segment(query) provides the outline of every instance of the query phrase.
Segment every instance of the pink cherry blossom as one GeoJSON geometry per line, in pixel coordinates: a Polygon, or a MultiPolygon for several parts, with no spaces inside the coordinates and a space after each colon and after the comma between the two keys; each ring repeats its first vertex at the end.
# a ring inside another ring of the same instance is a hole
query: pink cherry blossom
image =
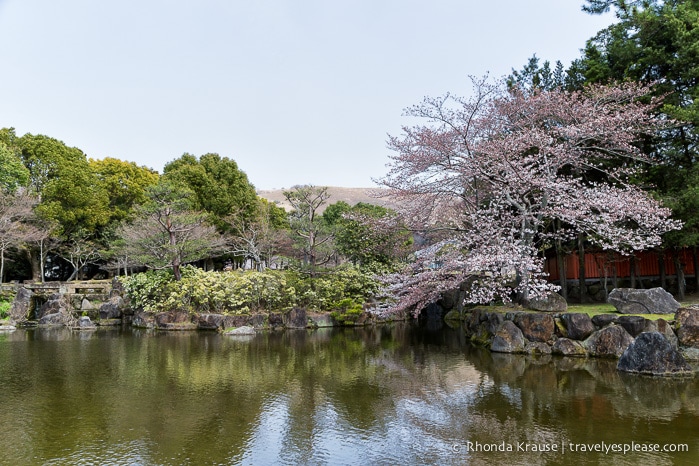
{"type": "Polygon", "coordinates": [[[591,86],[579,92],[509,90],[481,81],[474,81],[475,93],[470,100],[451,96],[424,99],[423,104],[407,109],[407,116],[425,119],[425,124],[403,128],[403,135],[388,140],[392,153],[388,174],[379,182],[402,204],[402,221],[418,232],[441,232],[442,247],[429,248],[405,271],[389,278],[400,298],[397,308],[418,310],[447,291],[466,283],[466,301],[485,303],[517,296],[525,300],[554,289],[543,272],[543,252],[556,238],[569,239],[582,232],[599,248],[627,253],[656,246],[665,232],[682,227],[680,222],[670,219],[670,212],[630,179],[654,159],[640,150],[638,142],[672,124],[653,113],[657,103],[644,99],[649,89],[636,84],[591,86]],[[552,221],[564,226],[552,234],[552,221]]]}

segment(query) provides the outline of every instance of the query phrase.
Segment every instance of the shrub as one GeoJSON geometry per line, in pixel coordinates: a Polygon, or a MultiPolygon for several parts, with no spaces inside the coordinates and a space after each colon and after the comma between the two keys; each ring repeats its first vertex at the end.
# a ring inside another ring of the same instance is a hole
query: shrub
{"type": "Polygon", "coordinates": [[[323,311],[338,309],[349,309],[346,303],[350,301],[359,305],[380,288],[373,275],[352,267],[346,267],[330,270],[319,277],[312,278],[297,271],[280,271],[270,270],[262,271],[209,272],[190,266],[182,267],[182,279],[176,283],[171,272],[159,271],[150,271],[121,279],[133,304],[147,311],[157,311],[184,310],[201,313],[242,314],[263,310],[280,310],[295,306],[302,306],[323,311]]]}
{"type": "Polygon", "coordinates": [[[6,301],[0,301],[0,319],[5,319],[9,317],[10,307],[11,309],[11,303],[6,301]]]}

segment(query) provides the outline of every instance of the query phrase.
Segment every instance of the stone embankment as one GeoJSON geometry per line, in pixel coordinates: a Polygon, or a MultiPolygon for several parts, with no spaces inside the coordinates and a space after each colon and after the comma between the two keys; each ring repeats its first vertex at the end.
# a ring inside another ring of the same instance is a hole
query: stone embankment
{"type": "MultiPolygon", "coordinates": [[[[555,354],[564,356],[614,358],[619,359],[618,370],[656,375],[693,374],[692,369],[686,360],[699,361],[699,305],[678,309],[674,315],[674,319],[666,320],[662,318],[655,320],[633,315],[600,314],[592,317],[584,313],[562,312],[537,312],[523,311],[501,312],[477,308],[462,314],[456,325],[461,325],[472,342],[488,347],[492,352],[531,354],[555,354]]],[[[452,313],[448,317],[453,319],[459,315],[452,313]]]]}
{"type": "Polygon", "coordinates": [[[240,315],[230,315],[177,311],[154,313],[132,308],[131,304],[118,280],[111,282],[71,284],[47,283],[18,287],[10,311],[11,330],[15,326],[65,326],[80,330],[93,329],[99,326],[130,324],[136,327],[175,331],[186,330],[220,330],[247,327],[257,330],[272,329],[299,329],[353,325],[360,326],[407,319],[405,314],[398,315],[382,312],[382,308],[370,309],[352,316],[339,315],[337,319],[330,313],[312,312],[302,308],[296,308],[275,312],[263,312],[240,315]]]}

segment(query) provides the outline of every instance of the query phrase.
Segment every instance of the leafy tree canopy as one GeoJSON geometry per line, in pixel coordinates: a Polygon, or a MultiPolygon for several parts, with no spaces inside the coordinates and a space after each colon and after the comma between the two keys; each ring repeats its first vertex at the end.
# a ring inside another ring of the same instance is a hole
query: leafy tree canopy
{"type": "Polygon", "coordinates": [[[101,160],[90,159],[89,164],[107,192],[109,200],[110,221],[121,221],[132,216],[134,207],[144,203],[148,199],[146,191],[148,187],[155,185],[158,181],[159,177],[158,173],[151,169],[143,166],[139,166],[135,163],[108,157],[101,160]]]}
{"type": "Polygon", "coordinates": [[[233,214],[240,215],[247,221],[252,221],[257,213],[257,197],[254,187],[248,180],[247,175],[239,169],[235,161],[214,153],[205,154],[198,158],[193,155],[186,153],[179,158],[167,164],[164,168],[164,176],[188,187],[194,193],[197,208],[212,214],[219,228],[226,229],[226,224],[217,220],[233,214]]]}

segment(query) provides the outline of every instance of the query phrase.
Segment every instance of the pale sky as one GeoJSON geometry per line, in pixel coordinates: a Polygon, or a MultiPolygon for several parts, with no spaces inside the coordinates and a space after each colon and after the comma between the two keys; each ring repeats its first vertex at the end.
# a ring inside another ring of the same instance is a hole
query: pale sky
{"type": "Polygon", "coordinates": [[[552,63],[559,59],[566,65],[579,56],[586,40],[613,21],[613,16],[593,17],[579,10],[583,0],[195,0],[0,0],[0,127],[15,127],[18,134],[46,134],[84,151],[91,158],[115,157],[162,171],[163,165],[187,152],[197,155],[212,152],[234,159],[258,189],[287,188],[297,184],[369,187],[388,170],[387,133],[396,135],[407,121],[402,111],[426,97],[450,93],[466,96],[471,88],[468,75],[501,77],[523,67],[533,54],[552,63]]]}

